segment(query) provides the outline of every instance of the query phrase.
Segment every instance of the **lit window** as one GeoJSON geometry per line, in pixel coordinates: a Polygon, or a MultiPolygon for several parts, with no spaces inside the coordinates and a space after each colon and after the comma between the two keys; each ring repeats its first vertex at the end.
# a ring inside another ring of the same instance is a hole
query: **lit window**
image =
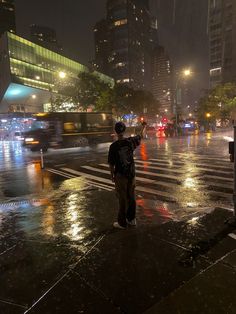
{"type": "Polygon", "coordinates": [[[116,68],[120,67],[124,67],[125,66],[125,62],[120,62],[115,65],[116,68]]]}
{"type": "Polygon", "coordinates": [[[127,19],[123,19],[121,20],[115,21],[114,24],[115,26],[119,26],[127,24],[127,19]]]}

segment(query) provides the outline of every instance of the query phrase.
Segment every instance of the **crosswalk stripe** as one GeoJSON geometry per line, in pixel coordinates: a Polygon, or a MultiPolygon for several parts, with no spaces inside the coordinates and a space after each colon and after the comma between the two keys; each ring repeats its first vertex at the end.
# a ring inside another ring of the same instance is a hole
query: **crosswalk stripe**
{"type": "Polygon", "coordinates": [[[229,234],[227,235],[235,240],[236,240],[236,234],[235,233],[231,233],[229,234]]]}
{"type": "Polygon", "coordinates": [[[218,180],[228,182],[232,182],[235,180],[232,178],[225,178],[225,177],[223,178],[219,176],[210,175],[206,174],[205,173],[202,177],[208,178],[212,180],[218,180]]]}
{"type": "MultiPolygon", "coordinates": [[[[168,160],[164,161],[159,159],[150,159],[147,161],[142,161],[144,162],[152,164],[156,164],[161,165],[175,167],[181,169],[183,168],[180,166],[183,166],[187,163],[181,162],[172,161],[168,160]]],[[[230,172],[231,171],[233,171],[233,168],[231,164],[228,164],[227,167],[225,165],[221,165],[209,163],[204,163],[194,162],[194,166],[195,164],[197,168],[200,167],[210,167],[213,169],[224,169],[230,172]]],[[[135,161],[137,162],[141,162],[137,159],[135,161]]]]}
{"type": "MultiPolygon", "coordinates": [[[[143,182],[160,186],[164,186],[169,188],[173,188],[177,185],[175,184],[174,184],[163,182],[158,182],[155,180],[142,177],[136,176],[136,181],[138,181],[143,182]]],[[[110,174],[110,171],[97,168],[89,166],[84,166],[80,167],[89,170],[106,174],[110,174]]],[[[106,167],[110,167],[106,164],[100,164],[100,166],[106,167]]]]}
{"type": "MultiPolygon", "coordinates": [[[[171,197],[169,193],[145,187],[137,186],[136,189],[136,191],[144,192],[147,193],[161,197],[163,197],[167,200],[166,201],[174,202],[176,201],[175,198],[171,197]]],[[[81,176],[92,180],[96,180],[101,182],[111,184],[111,180],[106,179],[104,178],[98,177],[94,175],[89,174],[79,171],[68,168],[60,168],[64,171],[81,176]]]]}
{"type": "Polygon", "coordinates": [[[71,178],[69,179],[74,178],[76,177],[73,175],[69,175],[71,174],[64,173],[61,171],[55,170],[57,169],[47,168],[47,171],[58,175],[62,176],[66,178],[71,178]]]}
{"type": "MultiPolygon", "coordinates": [[[[48,171],[55,174],[62,176],[69,179],[75,178],[78,176],[70,174],[54,169],[48,168],[47,167],[47,171],[48,171]]],[[[93,184],[94,186],[108,190],[112,190],[112,188],[107,189],[109,188],[108,187],[101,184],[92,182],[92,181],[87,180],[87,182],[93,184]]]]}
{"type": "MultiPolygon", "coordinates": [[[[178,183],[181,181],[177,179],[176,176],[162,174],[151,172],[146,171],[136,170],[136,173],[147,175],[158,177],[162,178],[166,178],[169,179],[167,178],[174,180],[178,183]]],[[[101,164],[99,165],[109,167],[107,164],[101,164]]]]}
{"type": "MultiPolygon", "coordinates": [[[[183,174],[185,171],[177,169],[170,168],[166,168],[154,166],[149,166],[148,164],[148,168],[151,169],[157,170],[168,171],[174,172],[178,174],[183,174]]],[[[144,164],[145,166],[145,163],[150,164],[154,164],[151,162],[149,162],[137,160],[135,161],[136,163],[136,168],[138,167],[142,167],[139,165],[137,164],[144,164]]]]}
{"type": "MultiPolygon", "coordinates": [[[[217,155],[213,156],[201,154],[195,154],[189,153],[191,154],[186,154],[187,159],[188,158],[190,157],[192,158],[196,158],[210,160],[214,160],[225,161],[225,162],[229,161],[228,158],[227,158],[223,156],[219,156],[217,155]]],[[[183,153],[172,153],[173,156],[181,156],[182,158],[186,156],[183,155],[183,153]]],[[[167,155],[166,157],[168,157],[167,155]]]]}

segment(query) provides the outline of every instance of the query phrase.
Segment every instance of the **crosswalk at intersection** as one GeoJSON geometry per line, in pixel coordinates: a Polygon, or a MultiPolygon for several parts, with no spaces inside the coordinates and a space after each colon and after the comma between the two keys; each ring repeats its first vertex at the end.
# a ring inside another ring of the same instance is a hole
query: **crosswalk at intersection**
{"type": "MultiPolygon", "coordinates": [[[[182,206],[203,206],[207,204],[218,203],[228,205],[232,205],[233,181],[233,166],[227,159],[220,156],[214,156],[194,154],[188,155],[187,154],[175,153],[170,158],[161,154],[156,158],[152,158],[147,160],[137,157],[135,161],[136,165],[136,190],[138,195],[146,199],[153,199],[166,202],[177,203],[182,206]]],[[[78,177],[83,177],[91,185],[107,191],[113,191],[114,185],[111,181],[110,176],[109,165],[105,163],[94,164],[89,163],[75,168],[67,166],[55,168],[47,168],[48,171],[67,179],[78,177]]]]}

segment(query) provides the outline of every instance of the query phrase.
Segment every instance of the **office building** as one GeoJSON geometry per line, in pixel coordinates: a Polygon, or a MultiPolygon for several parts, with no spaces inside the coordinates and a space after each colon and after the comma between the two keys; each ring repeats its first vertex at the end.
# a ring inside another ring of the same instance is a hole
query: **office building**
{"type": "Polygon", "coordinates": [[[96,63],[99,63],[100,56],[99,54],[103,48],[98,47],[104,45],[104,39],[108,41],[107,47],[109,51],[108,57],[105,52],[104,65],[100,70],[106,72],[108,68],[109,75],[114,78],[117,83],[122,84],[126,84],[136,89],[144,89],[151,90],[151,52],[153,45],[153,40],[154,36],[152,30],[153,23],[149,10],[148,0],[108,0],[107,5],[106,30],[102,29],[101,31],[102,35],[95,34],[96,49],[95,54],[96,63]],[[96,36],[102,38],[102,43],[99,44],[96,40],[96,36]]]}
{"type": "Polygon", "coordinates": [[[15,33],[16,29],[15,20],[15,9],[14,0],[0,0],[0,37],[4,32],[8,31],[14,33],[15,33]]]}
{"type": "Polygon", "coordinates": [[[153,50],[152,59],[152,92],[154,96],[160,103],[160,114],[164,116],[165,115],[171,115],[172,111],[172,73],[171,64],[169,56],[163,46],[158,46],[153,50]]]}
{"type": "Polygon", "coordinates": [[[30,27],[30,31],[31,39],[34,43],[38,44],[50,50],[57,51],[55,52],[59,52],[63,49],[59,46],[57,39],[56,31],[54,29],[44,26],[43,26],[32,24],[30,27]]]}
{"type": "MultiPolygon", "coordinates": [[[[0,42],[0,112],[19,111],[30,112],[47,111],[50,107],[53,96],[70,97],[71,88],[65,87],[73,87],[78,79],[78,74],[82,72],[87,72],[90,70],[85,66],[23,38],[8,32],[1,37],[0,42]]],[[[113,79],[99,72],[93,73],[106,83],[113,84],[113,79]]]]}
{"type": "Polygon", "coordinates": [[[210,80],[211,88],[219,84],[229,82],[236,82],[236,2],[233,0],[209,0],[209,25],[210,59],[210,80]]]}
{"type": "Polygon", "coordinates": [[[94,30],[95,50],[95,56],[96,56],[95,60],[94,65],[97,70],[109,75],[109,65],[110,45],[110,40],[108,24],[107,20],[103,19],[95,25],[94,30]]]}

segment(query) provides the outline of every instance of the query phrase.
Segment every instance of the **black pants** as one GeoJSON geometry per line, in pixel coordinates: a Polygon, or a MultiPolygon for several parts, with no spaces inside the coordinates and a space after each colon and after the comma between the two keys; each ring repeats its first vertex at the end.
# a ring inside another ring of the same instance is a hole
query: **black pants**
{"type": "Polygon", "coordinates": [[[116,191],[119,202],[118,222],[121,226],[126,227],[127,224],[126,219],[130,221],[134,219],[136,214],[136,210],[135,189],[135,178],[128,178],[119,174],[118,173],[115,177],[115,183],[116,191]]]}

